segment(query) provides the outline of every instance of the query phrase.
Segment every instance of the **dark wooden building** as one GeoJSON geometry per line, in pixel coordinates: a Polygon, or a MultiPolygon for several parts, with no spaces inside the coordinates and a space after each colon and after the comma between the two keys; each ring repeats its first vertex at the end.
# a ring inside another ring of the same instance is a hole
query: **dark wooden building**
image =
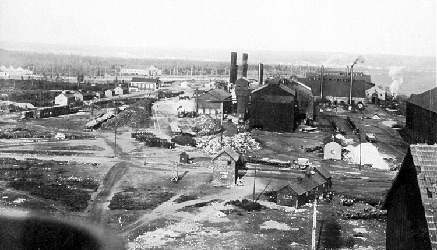
{"type": "Polygon", "coordinates": [[[417,144],[419,145],[411,145],[407,152],[400,169],[388,193],[383,206],[387,211],[386,249],[422,249],[424,250],[437,249],[437,231],[436,227],[437,223],[437,145],[417,144]]]}
{"type": "Polygon", "coordinates": [[[212,159],[213,173],[213,180],[212,182],[214,186],[222,186],[231,187],[236,184],[237,172],[237,167],[241,162],[240,155],[231,148],[226,148],[221,151],[212,159]]]}
{"type": "Polygon", "coordinates": [[[250,128],[258,128],[266,131],[277,132],[294,132],[294,130],[297,126],[297,122],[298,108],[296,100],[296,92],[293,90],[287,87],[282,83],[273,81],[269,81],[269,83],[251,92],[250,99],[250,113],[249,124],[250,128]]]}
{"type": "Polygon", "coordinates": [[[421,94],[416,95],[412,94],[408,100],[406,104],[406,128],[411,140],[410,143],[425,143],[432,144],[437,143],[437,87],[421,94]]]}
{"type": "Polygon", "coordinates": [[[324,195],[331,190],[332,184],[332,177],[328,171],[322,168],[307,168],[306,172],[304,176],[300,176],[294,181],[289,182],[287,185],[277,191],[277,204],[285,206],[293,206],[297,208],[315,198],[315,194],[324,195]]]}

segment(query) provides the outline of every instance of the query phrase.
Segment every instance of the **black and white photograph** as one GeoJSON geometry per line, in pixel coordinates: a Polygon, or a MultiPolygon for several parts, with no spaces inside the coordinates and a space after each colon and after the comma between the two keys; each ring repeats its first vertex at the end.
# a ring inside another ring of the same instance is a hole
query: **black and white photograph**
{"type": "Polygon", "coordinates": [[[346,250],[437,250],[437,73],[436,69],[437,1],[432,0],[111,0],[0,0],[0,249],[11,250],[80,249],[107,250],[286,250],[346,250]]]}

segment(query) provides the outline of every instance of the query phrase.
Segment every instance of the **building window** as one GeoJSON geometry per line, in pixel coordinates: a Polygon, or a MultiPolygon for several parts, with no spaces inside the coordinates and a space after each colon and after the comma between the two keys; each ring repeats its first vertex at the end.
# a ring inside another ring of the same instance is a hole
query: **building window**
{"type": "Polygon", "coordinates": [[[220,172],[220,178],[223,179],[227,179],[228,177],[228,172],[220,172]]]}
{"type": "Polygon", "coordinates": [[[231,161],[227,161],[227,165],[230,166],[232,162],[231,161]]]}

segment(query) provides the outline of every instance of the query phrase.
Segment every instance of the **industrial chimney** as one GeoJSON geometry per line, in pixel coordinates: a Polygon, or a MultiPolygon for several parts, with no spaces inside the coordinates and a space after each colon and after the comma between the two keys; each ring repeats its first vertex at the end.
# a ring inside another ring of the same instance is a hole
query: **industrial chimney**
{"type": "Polygon", "coordinates": [[[258,71],[259,75],[259,84],[263,84],[263,64],[261,63],[259,63],[259,73],[258,71]]]}
{"type": "Polygon", "coordinates": [[[321,69],[321,81],[320,85],[321,83],[320,90],[320,98],[323,98],[323,85],[324,71],[324,67],[322,64],[321,69]]]}
{"type": "Polygon", "coordinates": [[[349,100],[349,104],[352,104],[352,97],[353,81],[353,66],[355,65],[352,65],[350,69],[350,91],[349,100]]]}
{"type": "Polygon", "coordinates": [[[237,52],[231,52],[231,60],[230,77],[230,83],[233,84],[236,82],[237,78],[238,67],[237,62],[237,52]]]}
{"type": "Polygon", "coordinates": [[[243,53],[242,60],[242,77],[247,78],[248,64],[248,55],[247,53],[243,53]]]}

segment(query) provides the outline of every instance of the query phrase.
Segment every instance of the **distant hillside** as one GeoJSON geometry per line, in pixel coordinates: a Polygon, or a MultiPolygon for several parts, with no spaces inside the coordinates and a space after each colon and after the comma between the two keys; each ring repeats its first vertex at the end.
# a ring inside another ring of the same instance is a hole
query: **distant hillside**
{"type": "MultiPolygon", "coordinates": [[[[70,54],[86,56],[111,57],[139,59],[174,59],[204,61],[215,61],[228,62],[230,59],[230,54],[231,50],[227,51],[191,49],[172,49],[150,48],[124,48],[97,46],[69,45],[55,45],[43,44],[0,42],[0,48],[8,50],[48,53],[53,53],[70,54]]],[[[358,56],[354,54],[325,52],[277,51],[252,51],[238,51],[239,55],[239,63],[241,60],[241,53],[245,52],[249,54],[249,63],[254,64],[261,62],[265,64],[322,65],[333,67],[346,67],[346,65],[351,65],[358,56]]],[[[362,67],[371,68],[386,68],[392,66],[404,66],[409,69],[422,69],[435,70],[436,66],[436,57],[424,57],[389,55],[364,55],[365,61],[362,67]]]]}

